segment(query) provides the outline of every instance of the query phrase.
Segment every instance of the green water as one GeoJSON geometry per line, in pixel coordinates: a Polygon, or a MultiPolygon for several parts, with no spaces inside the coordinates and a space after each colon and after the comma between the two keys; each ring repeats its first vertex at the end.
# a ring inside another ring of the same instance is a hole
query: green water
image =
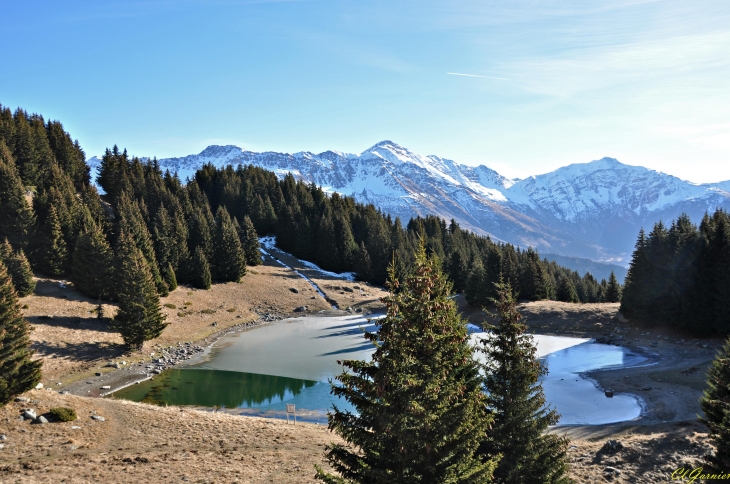
{"type": "Polygon", "coordinates": [[[156,404],[185,405],[193,405],[210,407],[219,406],[230,408],[268,407],[294,399],[302,393],[318,385],[317,381],[258,374],[206,369],[169,369],[154,379],[116,391],[113,397],[156,404]]]}

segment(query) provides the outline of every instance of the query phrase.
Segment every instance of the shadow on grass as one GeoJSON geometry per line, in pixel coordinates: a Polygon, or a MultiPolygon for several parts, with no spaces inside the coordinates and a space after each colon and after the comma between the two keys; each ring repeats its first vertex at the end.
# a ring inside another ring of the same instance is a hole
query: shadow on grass
{"type": "Polygon", "coordinates": [[[125,346],[121,344],[105,342],[58,343],[54,343],[42,341],[32,342],[31,347],[37,355],[44,356],[48,356],[52,355],[62,358],[68,358],[80,361],[88,361],[112,359],[117,358],[127,353],[125,346]]]}
{"type": "Polygon", "coordinates": [[[116,333],[109,326],[109,319],[105,318],[99,319],[95,317],[89,318],[83,318],[71,316],[26,316],[25,319],[36,325],[42,325],[54,327],[62,327],[79,330],[88,330],[109,333],[116,333]]]}

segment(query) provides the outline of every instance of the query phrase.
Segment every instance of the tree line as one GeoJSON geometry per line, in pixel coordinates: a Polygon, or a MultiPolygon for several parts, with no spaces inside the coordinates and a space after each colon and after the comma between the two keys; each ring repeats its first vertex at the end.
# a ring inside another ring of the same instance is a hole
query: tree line
{"type": "Polygon", "coordinates": [[[399,218],[393,219],[372,206],[358,203],[352,198],[335,193],[328,195],[320,187],[297,180],[290,174],[279,180],[274,173],[250,166],[217,168],[208,163],[195,174],[195,182],[206,195],[213,209],[222,206],[237,217],[249,216],[260,235],[275,233],[279,248],[300,258],[314,262],[325,270],[336,272],[355,272],[358,279],[381,285],[385,284],[388,264],[395,258],[397,273],[406,274],[413,268],[413,254],[422,239],[428,253],[437,255],[442,262],[446,273],[454,283],[455,292],[464,292],[471,305],[487,305],[495,295],[495,284],[501,277],[515,289],[521,298],[530,300],[553,299],[569,302],[619,302],[621,287],[613,274],[608,280],[597,281],[591,274],[582,275],[541,258],[531,247],[525,250],[464,230],[453,220],[448,224],[437,216],[416,217],[408,221],[405,228],[399,218]]]}
{"type": "Polygon", "coordinates": [[[679,216],[668,228],[661,222],[656,223],[648,235],[642,229],[639,234],[626,280],[620,308],[623,315],[647,325],[665,324],[703,335],[730,335],[730,218],[726,212],[718,209],[712,214],[705,214],[699,226],[693,224],[686,214],[679,216]]]}

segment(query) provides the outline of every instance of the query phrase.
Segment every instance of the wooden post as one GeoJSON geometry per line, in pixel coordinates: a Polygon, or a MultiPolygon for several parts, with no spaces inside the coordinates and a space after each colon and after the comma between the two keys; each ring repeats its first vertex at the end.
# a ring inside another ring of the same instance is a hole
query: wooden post
{"type": "Polygon", "coordinates": [[[295,426],[296,422],[296,419],[295,404],[287,404],[286,407],[287,423],[289,423],[289,415],[293,413],[294,424],[295,426]]]}

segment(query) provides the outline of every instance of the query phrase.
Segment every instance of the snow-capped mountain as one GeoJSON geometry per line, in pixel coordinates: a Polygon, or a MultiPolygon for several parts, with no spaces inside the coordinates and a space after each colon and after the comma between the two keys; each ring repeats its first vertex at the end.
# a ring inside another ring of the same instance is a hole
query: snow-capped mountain
{"type": "MultiPolygon", "coordinates": [[[[255,153],[233,146],[210,146],[197,155],[158,160],[161,168],[176,172],[183,179],[190,177],[206,162],[218,166],[252,164],[275,172],[281,177],[290,172],[297,178],[320,185],[326,190],[353,196],[361,202],[373,204],[385,212],[406,220],[416,215],[436,214],[448,220],[454,218],[465,228],[524,247],[532,246],[542,251],[627,265],[639,227],[649,228],[660,219],[669,221],[685,211],[697,222],[704,212],[719,207],[730,208],[730,181],[715,184],[697,185],[666,174],[640,167],[625,165],[611,158],[567,166],[549,173],[520,180],[511,180],[483,165],[472,167],[433,155],[418,155],[391,141],[382,141],[358,155],[332,151],[316,154],[305,152],[290,154],[271,152],[255,153]]],[[[95,157],[87,161],[93,168],[101,161],[95,157]]]]}

